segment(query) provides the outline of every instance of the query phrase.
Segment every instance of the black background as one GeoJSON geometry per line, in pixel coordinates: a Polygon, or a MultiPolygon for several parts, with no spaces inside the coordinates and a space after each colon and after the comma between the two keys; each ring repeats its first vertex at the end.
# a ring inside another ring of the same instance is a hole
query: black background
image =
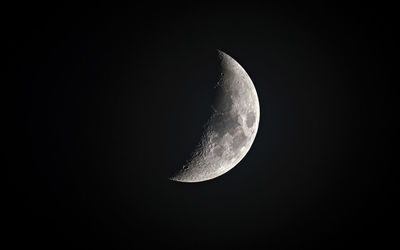
{"type": "Polygon", "coordinates": [[[152,247],[185,249],[206,248],[256,247],[301,249],[356,248],[371,246],[389,246],[396,235],[393,203],[394,185],[385,178],[390,175],[392,147],[388,138],[389,125],[392,121],[391,76],[393,69],[392,50],[394,31],[392,6],[356,4],[336,5],[244,5],[231,3],[200,6],[195,4],[110,6],[106,5],[38,4],[3,7],[3,33],[6,41],[8,81],[4,83],[12,87],[14,102],[5,105],[11,126],[17,131],[8,133],[13,138],[5,145],[16,154],[8,154],[8,180],[6,192],[6,237],[13,246],[39,246],[47,248],[152,247]],[[189,184],[171,182],[166,178],[186,160],[201,135],[202,125],[209,115],[216,75],[216,49],[222,50],[238,61],[252,78],[259,96],[261,113],[259,130],[251,150],[233,170],[211,181],[189,184]]]}

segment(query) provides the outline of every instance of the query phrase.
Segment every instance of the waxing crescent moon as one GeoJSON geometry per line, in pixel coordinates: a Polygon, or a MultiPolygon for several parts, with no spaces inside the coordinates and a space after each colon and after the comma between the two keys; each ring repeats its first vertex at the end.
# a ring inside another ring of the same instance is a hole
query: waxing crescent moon
{"type": "Polygon", "coordinates": [[[246,155],[254,141],[258,128],[260,116],[260,111],[258,98],[256,90],[250,78],[243,68],[232,58],[224,52],[218,50],[221,68],[220,78],[216,86],[218,93],[215,105],[212,106],[213,113],[204,127],[203,135],[197,147],[193,152],[189,161],[169,179],[174,181],[183,182],[201,182],[215,178],[227,172],[237,165],[246,155]]]}

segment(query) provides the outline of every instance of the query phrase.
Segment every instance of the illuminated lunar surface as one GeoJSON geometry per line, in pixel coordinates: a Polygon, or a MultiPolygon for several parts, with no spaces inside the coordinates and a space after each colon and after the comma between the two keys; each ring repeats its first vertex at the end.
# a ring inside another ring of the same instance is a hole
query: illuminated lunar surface
{"type": "Polygon", "coordinates": [[[202,137],[198,145],[185,165],[170,178],[170,180],[181,182],[201,182],[215,178],[227,172],[237,165],[244,157],[251,147],[256,135],[258,128],[260,116],[260,111],[258,98],[256,90],[250,78],[243,68],[232,58],[222,51],[218,51],[221,69],[220,78],[216,86],[218,93],[215,105],[213,105],[213,113],[205,125],[202,137]]]}

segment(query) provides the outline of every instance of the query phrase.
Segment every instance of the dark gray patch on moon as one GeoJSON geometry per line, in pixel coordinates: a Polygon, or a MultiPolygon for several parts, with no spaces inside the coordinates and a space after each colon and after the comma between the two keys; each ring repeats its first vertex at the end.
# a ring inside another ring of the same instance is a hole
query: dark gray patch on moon
{"type": "Polygon", "coordinates": [[[248,128],[252,127],[256,119],[256,117],[254,113],[253,112],[249,112],[246,116],[246,124],[248,128]]]}
{"type": "Polygon", "coordinates": [[[233,138],[233,142],[232,147],[233,145],[233,150],[235,151],[239,149],[246,144],[247,140],[247,136],[244,133],[242,129],[240,132],[240,133],[233,138]]]}
{"type": "Polygon", "coordinates": [[[220,90],[219,94],[216,96],[218,96],[216,106],[217,111],[220,112],[226,112],[230,111],[233,105],[233,100],[231,96],[229,95],[227,95],[226,91],[220,90]]]}
{"type": "Polygon", "coordinates": [[[224,152],[224,148],[218,145],[218,147],[217,145],[214,149],[214,152],[217,156],[222,157],[222,156],[224,152]]]}
{"type": "Polygon", "coordinates": [[[213,119],[212,128],[219,136],[223,136],[226,132],[232,135],[234,134],[237,128],[241,126],[239,122],[238,121],[238,115],[231,116],[231,115],[226,116],[226,115],[221,114],[217,114],[213,119]]]}

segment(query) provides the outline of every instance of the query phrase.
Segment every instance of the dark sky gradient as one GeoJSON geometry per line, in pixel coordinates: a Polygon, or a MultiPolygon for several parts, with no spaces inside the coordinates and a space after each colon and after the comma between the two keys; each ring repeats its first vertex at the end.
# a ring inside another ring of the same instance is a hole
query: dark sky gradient
{"type": "Polygon", "coordinates": [[[199,248],[203,249],[240,247],[247,249],[262,247],[273,249],[357,249],[372,245],[383,248],[390,245],[397,233],[392,229],[395,219],[393,212],[394,183],[386,180],[392,167],[390,160],[393,150],[389,138],[389,125],[392,121],[391,76],[394,70],[391,48],[394,44],[394,17],[390,6],[352,5],[223,5],[199,6],[195,5],[113,6],[106,5],[86,6],[68,4],[53,6],[36,4],[29,6],[9,6],[4,9],[3,34],[7,43],[7,70],[15,98],[9,113],[12,127],[17,129],[8,145],[18,153],[9,157],[7,194],[6,237],[16,246],[39,246],[49,248],[148,247],[184,249],[199,248]],[[204,123],[209,116],[217,70],[216,49],[222,50],[238,61],[252,78],[259,96],[261,113],[259,130],[251,150],[233,170],[214,180],[196,184],[185,184],[168,181],[166,177],[183,164],[198,141],[204,123]]]}

